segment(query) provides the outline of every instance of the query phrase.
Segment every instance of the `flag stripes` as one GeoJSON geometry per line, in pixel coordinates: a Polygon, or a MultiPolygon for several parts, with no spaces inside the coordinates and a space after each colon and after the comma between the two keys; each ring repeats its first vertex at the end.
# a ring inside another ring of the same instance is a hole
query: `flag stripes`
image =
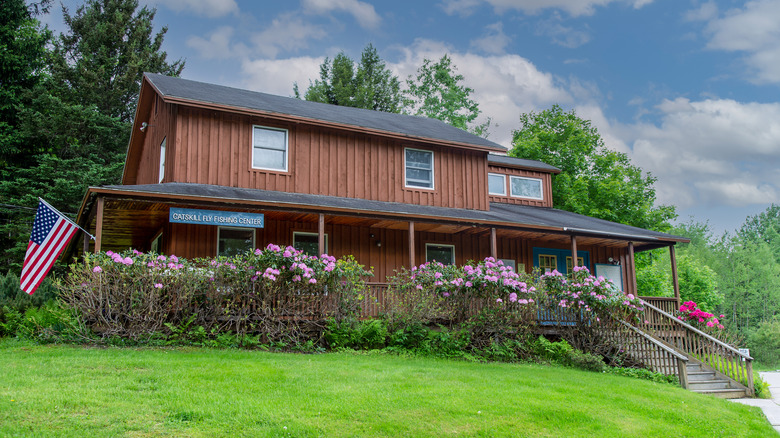
{"type": "Polygon", "coordinates": [[[41,200],[37,211],[33,229],[24,261],[20,283],[21,289],[31,295],[38,287],[50,270],[54,263],[77,230],[77,226],[41,200]]]}

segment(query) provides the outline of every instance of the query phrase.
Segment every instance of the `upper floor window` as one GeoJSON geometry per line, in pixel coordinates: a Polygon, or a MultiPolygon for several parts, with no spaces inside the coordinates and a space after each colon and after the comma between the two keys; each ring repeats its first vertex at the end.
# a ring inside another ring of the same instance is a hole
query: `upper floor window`
{"type": "Polygon", "coordinates": [[[510,178],[510,192],[512,197],[518,197],[542,200],[543,199],[542,180],[537,178],[532,178],[512,176],[510,178]]]}
{"type": "Polygon", "coordinates": [[[488,173],[489,190],[489,194],[494,195],[506,196],[506,176],[502,174],[488,173]]]}
{"type": "Polygon", "coordinates": [[[160,149],[159,175],[159,183],[163,182],[165,171],[166,148],[166,138],[164,138],[161,144],[160,149]]]}
{"type": "Polygon", "coordinates": [[[421,150],[405,148],[405,183],[407,187],[413,187],[434,189],[433,155],[432,151],[421,150]]]}
{"type": "Polygon", "coordinates": [[[253,140],[252,163],[252,168],[285,171],[288,169],[288,135],[287,130],[281,129],[258,126],[253,126],[253,140]]]}

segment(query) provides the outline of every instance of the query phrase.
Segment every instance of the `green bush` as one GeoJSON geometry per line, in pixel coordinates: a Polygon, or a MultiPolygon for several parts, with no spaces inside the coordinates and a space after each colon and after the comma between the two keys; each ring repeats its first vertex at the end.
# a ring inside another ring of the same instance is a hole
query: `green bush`
{"type": "Polygon", "coordinates": [[[780,366],[780,317],[776,316],[773,319],[762,322],[754,332],[750,336],[748,340],[750,348],[751,356],[758,362],[767,366],[780,366]]]}
{"type": "Polygon", "coordinates": [[[365,320],[363,321],[352,319],[337,320],[329,317],[323,337],[328,346],[335,349],[343,348],[360,349],[380,349],[385,347],[388,336],[388,331],[384,321],[376,319],[365,320]]]}
{"type": "Polygon", "coordinates": [[[16,335],[21,323],[23,319],[23,315],[29,308],[39,308],[48,302],[54,300],[57,296],[57,290],[52,281],[48,277],[44,280],[34,294],[30,295],[20,289],[20,280],[18,276],[9,271],[4,276],[0,276],[0,337],[16,335]]]}
{"type": "Polygon", "coordinates": [[[575,349],[567,341],[563,340],[557,342],[553,342],[541,336],[532,344],[531,348],[538,358],[563,365],[591,371],[602,371],[605,365],[601,357],[575,349]]]}

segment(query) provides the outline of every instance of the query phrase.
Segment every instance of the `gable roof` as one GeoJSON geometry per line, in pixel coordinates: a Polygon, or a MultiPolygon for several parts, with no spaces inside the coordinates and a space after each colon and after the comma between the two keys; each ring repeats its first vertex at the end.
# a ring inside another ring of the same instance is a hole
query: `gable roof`
{"type": "Polygon", "coordinates": [[[545,172],[557,174],[561,173],[561,169],[543,162],[536,160],[525,159],[490,153],[488,156],[488,163],[494,165],[525,169],[534,170],[540,170],[545,172]]]}
{"type": "Polygon", "coordinates": [[[206,103],[222,106],[246,109],[270,115],[291,116],[315,122],[324,122],[349,127],[360,128],[408,137],[412,139],[431,140],[463,146],[471,146],[477,149],[502,152],[506,150],[503,146],[450,125],[436,119],[327,104],[280,96],[151,73],[145,73],[146,79],[165,100],[181,103],[206,103]]]}

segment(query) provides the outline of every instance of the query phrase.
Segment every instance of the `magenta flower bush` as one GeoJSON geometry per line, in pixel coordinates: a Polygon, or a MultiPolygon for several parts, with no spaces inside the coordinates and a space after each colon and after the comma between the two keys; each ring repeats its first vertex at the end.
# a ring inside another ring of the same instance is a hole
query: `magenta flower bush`
{"type": "MultiPolygon", "coordinates": [[[[678,318],[699,327],[706,327],[712,329],[722,329],[726,328],[722,324],[720,319],[713,314],[702,310],[703,309],[698,308],[697,303],[690,301],[682,303],[679,310],[680,314],[678,318]]],[[[721,320],[724,316],[725,315],[720,315],[721,320]]]]}
{"type": "Polygon", "coordinates": [[[640,300],[632,294],[625,294],[614,285],[611,280],[607,279],[602,276],[594,277],[586,267],[574,267],[572,275],[567,277],[556,270],[543,274],[539,280],[549,305],[551,303],[561,308],[584,312],[584,314],[592,314],[598,322],[606,315],[611,315],[619,319],[639,321],[644,310],[640,300]]]}
{"type": "MultiPolygon", "coordinates": [[[[62,299],[81,314],[84,321],[95,331],[102,334],[135,337],[186,323],[209,328],[232,329],[239,333],[265,324],[270,328],[281,317],[293,320],[323,319],[327,316],[343,317],[348,313],[354,317],[359,309],[358,299],[364,291],[366,277],[372,275],[350,257],[337,260],[331,256],[311,257],[291,247],[270,246],[233,257],[187,260],[176,257],[130,250],[120,253],[111,252],[86,254],[82,262],[71,265],[71,271],[61,290],[62,299]]],[[[277,326],[273,329],[279,334],[288,328],[277,326]]]]}

